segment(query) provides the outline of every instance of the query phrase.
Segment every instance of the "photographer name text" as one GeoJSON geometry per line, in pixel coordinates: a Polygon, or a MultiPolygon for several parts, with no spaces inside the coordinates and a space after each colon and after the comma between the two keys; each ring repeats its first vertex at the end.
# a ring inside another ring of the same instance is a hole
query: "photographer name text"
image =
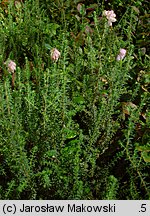
{"type": "Polygon", "coordinates": [[[62,213],[65,209],[65,207],[67,207],[67,212],[77,212],[81,213],[86,212],[94,212],[92,213],[101,212],[115,212],[116,210],[115,204],[111,205],[112,204],[104,205],[99,205],[93,206],[81,204],[80,205],[72,204],[68,204],[67,206],[63,206],[58,205],[56,206],[52,206],[48,204],[40,206],[36,205],[37,206],[31,205],[27,205],[23,204],[21,208],[19,210],[21,213],[26,212],[30,213],[31,212],[53,212],[53,213],[57,212],[62,213]]]}

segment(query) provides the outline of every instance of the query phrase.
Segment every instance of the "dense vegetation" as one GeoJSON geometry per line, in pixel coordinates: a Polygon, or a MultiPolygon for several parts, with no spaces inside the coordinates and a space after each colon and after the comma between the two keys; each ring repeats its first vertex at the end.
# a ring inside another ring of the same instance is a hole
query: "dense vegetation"
{"type": "Polygon", "coordinates": [[[24,1],[2,0],[0,4],[0,199],[129,199],[150,199],[150,180],[149,176],[150,170],[150,106],[150,75],[149,71],[150,67],[149,45],[149,28],[150,21],[148,11],[149,1],[139,0],[116,1],[82,0],[28,0],[24,1]],[[116,15],[113,19],[112,26],[108,22],[105,10],[108,11],[113,10],[116,15]],[[117,60],[121,48],[126,54],[117,60]]]}

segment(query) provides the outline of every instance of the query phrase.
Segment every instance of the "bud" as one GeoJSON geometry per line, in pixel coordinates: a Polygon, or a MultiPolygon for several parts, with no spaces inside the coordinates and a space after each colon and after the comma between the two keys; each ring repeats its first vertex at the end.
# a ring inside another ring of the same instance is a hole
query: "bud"
{"type": "Polygon", "coordinates": [[[14,4],[15,6],[18,10],[22,7],[21,2],[23,1],[19,2],[21,1],[15,1],[14,4]]]}

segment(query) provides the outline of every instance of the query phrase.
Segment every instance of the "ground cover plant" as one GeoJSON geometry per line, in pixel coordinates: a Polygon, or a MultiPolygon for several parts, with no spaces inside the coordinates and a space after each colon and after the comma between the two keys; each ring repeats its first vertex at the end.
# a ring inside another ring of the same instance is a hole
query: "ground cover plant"
{"type": "Polygon", "coordinates": [[[149,84],[150,79],[149,68],[149,20],[148,1],[122,1],[118,0],[112,1],[47,0],[31,0],[25,1],[1,0],[0,5],[0,199],[129,199],[150,199],[149,177],[150,169],[150,112],[149,107],[150,103],[149,84]]]}

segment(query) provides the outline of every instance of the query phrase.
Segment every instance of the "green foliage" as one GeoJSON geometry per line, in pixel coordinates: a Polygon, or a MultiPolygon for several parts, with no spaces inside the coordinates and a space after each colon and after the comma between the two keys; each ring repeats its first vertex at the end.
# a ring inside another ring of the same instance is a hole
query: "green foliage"
{"type": "Polygon", "coordinates": [[[121,1],[51,1],[29,0],[27,1],[0,1],[0,8],[0,110],[0,199],[128,199],[150,199],[149,184],[150,141],[149,134],[150,130],[149,91],[149,60],[147,40],[149,34],[145,30],[148,24],[146,4],[142,1],[129,1],[125,3],[121,1]],[[112,10],[117,14],[117,20],[112,27],[108,26],[106,18],[102,16],[103,10],[112,10]],[[10,73],[5,62],[10,59],[16,62],[17,67],[15,73],[10,73]],[[115,61],[121,47],[127,50],[127,55],[123,60],[115,61]],[[57,48],[61,54],[57,62],[52,59],[53,48],[57,48]]]}
{"type": "Polygon", "coordinates": [[[118,180],[113,176],[109,176],[108,180],[107,181],[108,187],[107,185],[106,191],[107,189],[106,196],[106,200],[115,200],[116,198],[116,196],[118,188],[118,180]]]}

